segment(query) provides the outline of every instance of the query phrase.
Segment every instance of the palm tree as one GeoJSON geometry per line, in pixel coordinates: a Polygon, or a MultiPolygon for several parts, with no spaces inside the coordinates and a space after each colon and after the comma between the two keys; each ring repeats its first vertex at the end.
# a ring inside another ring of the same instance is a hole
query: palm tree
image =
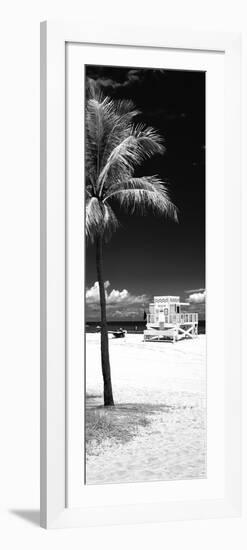
{"type": "Polygon", "coordinates": [[[114,406],[109,355],[105,289],[102,267],[102,252],[103,242],[108,239],[118,226],[118,220],[114,211],[114,204],[119,203],[130,215],[137,211],[143,214],[150,209],[156,214],[169,216],[177,221],[177,212],[169,197],[167,188],[157,175],[151,176],[135,177],[135,168],[139,167],[145,160],[157,154],[163,154],[165,149],[160,136],[153,128],[140,124],[135,124],[134,120],[138,112],[130,100],[114,100],[103,95],[94,82],[89,80],[85,114],[86,146],[86,235],[96,246],[96,266],[100,297],[101,319],[101,358],[104,387],[104,406],[114,406]]]}

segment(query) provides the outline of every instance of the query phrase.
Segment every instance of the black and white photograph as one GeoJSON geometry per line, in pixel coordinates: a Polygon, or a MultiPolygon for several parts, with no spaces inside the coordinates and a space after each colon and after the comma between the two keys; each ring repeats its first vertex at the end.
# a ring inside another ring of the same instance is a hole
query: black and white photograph
{"type": "Polygon", "coordinates": [[[85,97],[86,251],[85,327],[86,337],[86,484],[95,484],[200,479],[206,476],[205,379],[206,375],[205,252],[205,72],[88,65],[85,69],[85,97]]]}
{"type": "Polygon", "coordinates": [[[1,340],[2,392],[0,549],[53,550],[55,541],[59,550],[86,548],[90,550],[159,550],[214,550],[218,539],[224,549],[247,550],[245,463],[247,454],[245,365],[247,361],[246,331],[247,225],[247,163],[247,68],[246,1],[236,4],[185,2],[143,4],[126,0],[123,7],[113,2],[19,2],[5,2],[2,11],[2,134],[2,253],[1,340]]]}

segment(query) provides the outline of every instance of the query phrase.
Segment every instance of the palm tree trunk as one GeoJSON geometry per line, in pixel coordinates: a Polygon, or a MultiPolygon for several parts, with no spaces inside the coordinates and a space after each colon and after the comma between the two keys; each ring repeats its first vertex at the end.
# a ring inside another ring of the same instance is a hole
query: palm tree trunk
{"type": "Polygon", "coordinates": [[[104,386],[104,406],[113,406],[114,404],[112,389],[110,363],[109,356],[108,333],[106,315],[106,306],[105,291],[103,275],[102,270],[103,265],[102,258],[102,238],[100,235],[96,240],[96,263],[97,275],[99,286],[100,299],[101,317],[101,356],[102,370],[104,386]]]}

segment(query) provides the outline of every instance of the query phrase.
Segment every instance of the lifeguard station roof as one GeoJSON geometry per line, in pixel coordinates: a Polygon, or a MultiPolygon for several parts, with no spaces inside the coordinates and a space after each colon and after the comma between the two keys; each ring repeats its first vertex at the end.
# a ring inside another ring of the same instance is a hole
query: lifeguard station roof
{"type": "Polygon", "coordinates": [[[185,302],[180,302],[180,297],[178,296],[154,296],[154,300],[153,302],[154,304],[158,302],[159,304],[164,303],[172,302],[173,304],[177,304],[187,306],[189,306],[189,303],[185,302]]]}
{"type": "Polygon", "coordinates": [[[179,302],[180,298],[179,296],[154,296],[154,301],[170,301],[170,300],[179,302]]]}

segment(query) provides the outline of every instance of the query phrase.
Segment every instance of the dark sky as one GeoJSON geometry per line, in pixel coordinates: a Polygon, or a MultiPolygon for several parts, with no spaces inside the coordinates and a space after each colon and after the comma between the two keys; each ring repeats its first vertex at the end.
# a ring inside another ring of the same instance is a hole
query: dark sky
{"type": "MultiPolygon", "coordinates": [[[[147,175],[158,174],[164,182],[169,182],[170,197],[179,210],[179,224],[150,214],[143,217],[138,215],[129,216],[118,210],[121,227],[113,236],[110,242],[104,246],[104,279],[110,283],[107,288],[108,300],[108,318],[142,319],[143,307],[155,295],[177,295],[190,302],[189,311],[199,311],[200,317],[204,319],[205,257],[205,72],[188,71],[140,69],[98,66],[86,66],[86,76],[97,80],[106,95],[115,98],[127,98],[132,100],[141,113],[135,121],[145,123],[157,129],[164,139],[166,150],[164,156],[157,156],[143,164],[136,175],[147,175]]],[[[95,259],[94,247],[89,243],[86,254],[87,319],[98,319],[97,288],[93,286],[96,280],[95,259]]]]}

